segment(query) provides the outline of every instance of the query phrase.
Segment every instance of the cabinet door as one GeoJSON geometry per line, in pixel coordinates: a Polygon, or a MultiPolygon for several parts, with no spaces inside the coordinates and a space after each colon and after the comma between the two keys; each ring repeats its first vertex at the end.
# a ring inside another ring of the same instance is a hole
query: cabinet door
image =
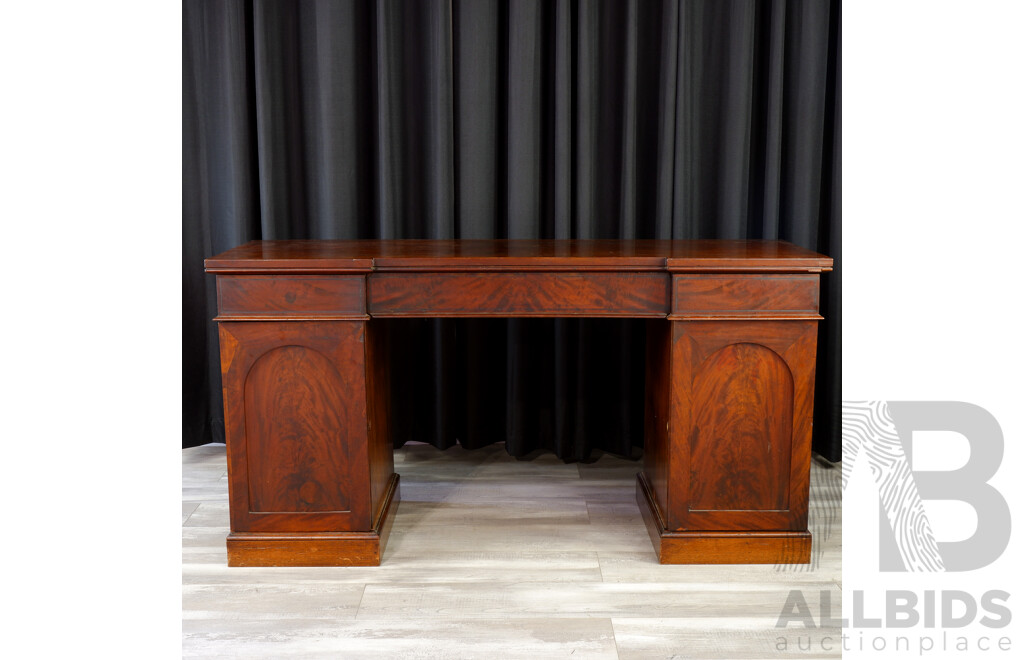
{"type": "Polygon", "coordinates": [[[672,339],[671,484],[667,527],[674,530],[806,530],[817,322],[802,320],[718,320],[714,321],[673,321],[672,339]]]}
{"type": "Polygon", "coordinates": [[[365,321],[221,322],[220,335],[228,458],[232,532],[301,532],[370,530],[370,514],[367,440],[365,358],[365,321]]]}

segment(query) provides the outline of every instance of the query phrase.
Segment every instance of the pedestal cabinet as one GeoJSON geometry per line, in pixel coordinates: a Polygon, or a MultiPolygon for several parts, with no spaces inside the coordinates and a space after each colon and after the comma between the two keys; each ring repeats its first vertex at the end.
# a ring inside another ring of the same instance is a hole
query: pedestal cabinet
{"type": "Polygon", "coordinates": [[[637,478],[637,500],[661,563],[807,562],[810,550],[807,505],[820,272],[831,269],[831,259],[786,243],[767,241],[255,241],[206,260],[207,271],[216,274],[229,475],[231,530],[227,542],[230,565],[378,565],[400,497],[389,434],[389,360],[375,318],[472,317],[619,317],[648,319],[644,464],[637,478]]]}

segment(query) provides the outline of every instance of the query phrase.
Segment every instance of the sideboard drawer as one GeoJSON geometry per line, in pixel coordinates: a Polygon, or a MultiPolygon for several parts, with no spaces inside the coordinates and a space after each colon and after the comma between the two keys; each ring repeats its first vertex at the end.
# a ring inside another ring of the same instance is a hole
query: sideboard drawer
{"type": "Polygon", "coordinates": [[[365,278],[361,276],[236,276],[220,275],[217,282],[219,319],[233,319],[256,318],[260,319],[365,317],[365,278]]]}
{"type": "Polygon", "coordinates": [[[504,316],[529,317],[587,316],[592,317],[664,317],[668,309],[669,280],[666,274],[655,272],[624,273],[602,272],[541,272],[495,273],[468,272],[418,274],[396,273],[373,273],[369,285],[369,313],[374,316],[442,317],[504,316]]]}
{"type": "Polygon", "coordinates": [[[819,302],[818,276],[814,274],[757,274],[695,275],[675,275],[673,279],[672,316],[700,317],[729,316],[757,317],[762,316],[806,316],[817,317],[819,302]]]}

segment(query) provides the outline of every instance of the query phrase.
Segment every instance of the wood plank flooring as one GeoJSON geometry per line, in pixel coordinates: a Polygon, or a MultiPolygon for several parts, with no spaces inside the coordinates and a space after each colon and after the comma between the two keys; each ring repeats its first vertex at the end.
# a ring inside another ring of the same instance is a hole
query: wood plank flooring
{"type": "Polygon", "coordinates": [[[500,444],[469,452],[458,447],[442,452],[428,445],[410,444],[395,452],[396,470],[402,477],[402,499],[380,568],[227,568],[224,543],[228,522],[225,446],[211,445],[183,450],[182,519],[182,628],[184,657],[389,659],[608,658],[635,659],[840,657],[839,630],[775,627],[791,590],[799,590],[816,620],[821,600],[829,599],[833,618],[841,617],[841,477],[839,468],[816,461],[812,467],[811,505],[812,565],[659,566],[634,499],[634,481],[639,463],[606,455],[589,464],[564,464],[549,453],[520,461],[508,456],[500,444]]]}

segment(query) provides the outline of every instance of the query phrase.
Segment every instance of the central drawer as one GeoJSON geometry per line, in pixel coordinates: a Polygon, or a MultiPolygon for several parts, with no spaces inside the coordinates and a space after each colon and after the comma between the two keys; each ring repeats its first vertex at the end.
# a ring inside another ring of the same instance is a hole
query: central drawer
{"type": "Polygon", "coordinates": [[[618,273],[614,272],[578,272],[535,272],[503,273],[485,272],[431,273],[374,273],[369,277],[368,310],[371,316],[434,317],[438,316],[467,317],[491,316],[502,317],[557,317],[574,316],[597,317],[664,317],[669,310],[670,284],[668,274],[661,272],[618,273]]]}

